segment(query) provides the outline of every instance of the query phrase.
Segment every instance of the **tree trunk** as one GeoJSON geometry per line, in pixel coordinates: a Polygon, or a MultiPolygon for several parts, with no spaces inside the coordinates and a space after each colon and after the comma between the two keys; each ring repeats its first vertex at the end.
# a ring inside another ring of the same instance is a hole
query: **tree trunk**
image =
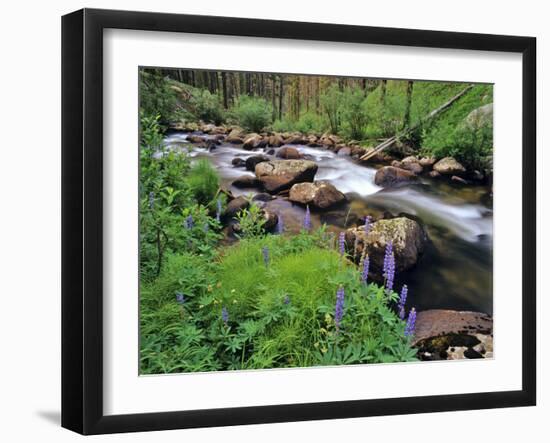
{"type": "Polygon", "coordinates": [[[284,80],[282,75],[280,75],[279,78],[280,82],[279,83],[279,119],[282,120],[283,113],[283,109],[284,89],[284,80]]]}
{"type": "Polygon", "coordinates": [[[410,113],[412,101],[413,83],[413,81],[407,81],[406,98],[406,102],[404,115],[402,129],[404,129],[408,127],[410,127],[410,113]]]}
{"type": "Polygon", "coordinates": [[[222,81],[223,105],[224,109],[228,109],[228,96],[227,79],[227,75],[226,71],[221,73],[222,81]]]}
{"type": "Polygon", "coordinates": [[[383,104],[385,104],[386,94],[387,84],[387,80],[382,80],[381,85],[381,91],[380,102],[383,104]]]}

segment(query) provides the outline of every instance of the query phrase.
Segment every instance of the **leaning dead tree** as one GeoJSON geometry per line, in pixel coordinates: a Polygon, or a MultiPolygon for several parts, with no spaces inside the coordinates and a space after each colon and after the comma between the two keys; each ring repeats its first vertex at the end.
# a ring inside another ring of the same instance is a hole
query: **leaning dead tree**
{"type": "Polygon", "coordinates": [[[360,157],[360,160],[364,161],[368,160],[377,154],[390,147],[401,137],[415,130],[420,125],[434,118],[450,107],[455,102],[472,89],[474,85],[469,85],[456,95],[421,119],[418,123],[391,137],[379,144],[372,150],[360,157]]]}

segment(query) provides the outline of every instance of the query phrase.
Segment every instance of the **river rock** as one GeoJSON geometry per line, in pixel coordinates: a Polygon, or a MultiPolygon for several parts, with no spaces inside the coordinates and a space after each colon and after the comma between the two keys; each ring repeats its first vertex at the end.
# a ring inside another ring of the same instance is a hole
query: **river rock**
{"type": "Polygon", "coordinates": [[[405,271],[415,266],[423,252],[427,241],[427,235],[422,226],[416,221],[406,217],[399,217],[391,219],[385,219],[372,223],[368,234],[366,234],[363,226],[346,230],[346,247],[356,262],[360,261],[361,256],[365,253],[369,255],[371,272],[379,281],[382,277],[383,265],[386,245],[390,240],[392,243],[397,272],[405,271]]]}
{"type": "Polygon", "coordinates": [[[259,193],[255,195],[254,196],[252,200],[254,201],[261,202],[267,202],[276,199],[276,197],[271,195],[272,194],[264,193],[259,193]]]}
{"type": "Polygon", "coordinates": [[[492,357],[493,347],[492,339],[493,329],[493,320],[491,316],[483,313],[468,311],[459,311],[440,309],[434,309],[418,312],[413,340],[413,345],[419,349],[418,355],[424,360],[437,360],[446,359],[492,357]]]}
{"type": "Polygon", "coordinates": [[[276,133],[268,137],[268,145],[274,147],[279,147],[283,145],[284,143],[283,137],[280,134],[276,133]]]}
{"type": "Polygon", "coordinates": [[[178,131],[187,132],[191,132],[198,131],[199,127],[197,123],[193,122],[179,121],[180,122],[175,122],[170,125],[170,127],[178,131]]]}
{"type": "Polygon", "coordinates": [[[467,116],[464,120],[464,125],[470,129],[475,130],[487,126],[492,125],[493,121],[493,103],[489,103],[473,110],[467,116]]]}
{"type": "Polygon", "coordinates": [[[245,167],[246,163],[245,160],[239,157],[234,157],[231,162],[234,167],[245,167]]]}
{"type": "Polygon", "coordinates": [[[302,134],[298,133],[293,133],[284,140],[285,145],[286,144],[295,144],[304,145],[308,143],[308,140],[302,134]]]}
{"type": "Polygon", "coordinates": [[[318,140],[319,140],[317,136],[315,135],[309,135],[307,138],[307,145],[311,147],[317,147],[321,146],[318,140]]]}
{"type": "Polygon", "coordinates": [[[303,160],[275,160],[267,162],[263,162],[256,165],[255,170],[256,175],[266,190],[271,193],[277,193],[283,190],[288,189],[297,183],[306,182],[312,182],[316,173],[318,168],[317,164],[311,161],[303,160]]]}
{"type": "Polygon", "coordinates": [[[248,134],[243,140],[243,148],[247,150],[250,150],[262,147],[262,144],[265,145],[265,143],[263,143],[263,137],[258,134],[254,133],[250,134],[248,134]]]}
{"type": "Polygon", "coordinates": [[[459,175],[465,172],[467,170],[457,160],[452,157],[445,157],[433,165],[433,170],[443,175],[459,175]]]}
{"type": "Polygon", "coordinates": [[[345,195],[339,191],[331,184],[325,181],[319,181],[312,183],[299,183],[292,186],[289,195],[289,200],[294,202],[312,206],[319,209],[326,209],[346,201],[345,195]]]}
{"type": "Polygon", "coordinates": [[[438,172],[434,170],[432,170],[431,172],[430,170],[429,176],[433,178],[437,178],[441,176],[442,175],[438,172]]]}
{"type": "Polygon", "coordinates": [[[255,170],[256,165],[262,162],[265,162],[270,160],[268,156],[262,155],[255,155],[247,158],[245,162],[246,169],[254,172],[255,170]]]}
{"type": "Polygon", "coordinates": [[[468,183],[468,181],[460,177],[453,175],[451,178],[452,181],[456,183],[462,184],[463,185],[467,185],[468,183]]]}
{"type": "Polygon", "coordinates": [[[394,187],[409,183],[417,180],[416,176],[413,172],[400,168],[392,166],[386,166],[381,168],[376,172],[375,177],[375,183],[377,186],[388,187],[394,187]]]}
{"type": "Polygon", "coordinates": [[[226,218],[232,218],[236,216],[240,211],[249,207],[249,202],[244,196],[240,196],[235,198],[228,203],[223,215],[226,218]]]}
{"type": "Polygon", "coordinates": [[[192,143],[201,143],[205,142],[206,139],[204,137],[194,134],[189,134],[186,139],[188,141],[192,143]]]}
{"type": "Polygon", "coordinates": [[[342,147],[337,151],[337,155],[340,156],[350,156],[352,151],[353,150],[349,147],[345,146],[343,147],[342,147]]]}
{"type": "Polygon", "coordinates": [[[300,159],[304,157],[302,155],[296,148],[288,146],[283,146],[277,151],[276,156],[280,158],[287,159],[300,159]]]}
{"type": "Polygon", "coordinates": [[[431,169],[436,162],[436,159],[433,157],[424,157],[419,160],[419,164],[424,168],[429,169],[431,169]]]}
{"type": "Polygon", "coordinates": [[[243,143],[246,133],[240,128],[235,128],[231,130],[231,131],[227,136],[225,140],[226,142],[234,144],[239,144],[243,143]]]}
{"type": "Polygon", "coordinates": [[[253,188],[258,186],[259,182],[255,176],[249,175],[243,175],[235,179],[232,183],[232,185],[239,188],[253,188]]]}

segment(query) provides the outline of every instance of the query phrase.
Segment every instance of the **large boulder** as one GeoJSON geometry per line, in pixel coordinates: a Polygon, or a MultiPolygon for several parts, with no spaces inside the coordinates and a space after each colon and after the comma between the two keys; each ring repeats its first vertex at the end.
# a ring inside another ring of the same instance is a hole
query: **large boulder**
{"type": "Polygon", "coordinates": [[[345,195],[339,191],[330,183],[323,181],[318,181],[313,183],[299,183],[292,186],[289,195],[289,200],[298,203],[305,205],[310,205],[319,209],[326,209],[346,201],[345,195]]]}
{"type": "Polygon", "coordinates": [[[254,172],[255,170],[256,165],[262,162],[268,161],[270,160],[268,156],[262,155],[255,155],[248,157],[245,162],[246,169],[254,172]]]}
{"type": "Polygon", "coordinates": [[[258,186],[259,182],[255,176],[249,175],[244,175],[240,176],[232,182],[232,185],[238,188],[253,188],[258,186]]]}
{"type": "Polygon", "coordinates": [[[493,124],[493,103],[490,103],[475,109],[468,114],[463,123],[468,129],[476,130],[493,124]]]}
{"type": "Polygon", "coordinates": [[[424,157],[419,160],[419,164],[424,168],[429,169],[427,170],[431,169],[436,162],[436,159],[433,157],[424,157]]]}
{"type": "Polygon", "coordinates": [[[437,172],[442,175],[460,175],[467,171],[466,170],[463,165],[458,162],[457,160],[452,157],[445,157],[433,165],[433,170],[437,172]]]}
{"type": "Polygon", "coordinates": [[[418,312],[413,343],[419,350],[419,357],[424,360],[433,360],[467,358],[491,358],[493,351],[492,337],[493,331],[493,321],[492,317],[484,313],[468,311],[459,311],[440,309],[432,309],[418,312]]]}
{"type": "Polygon", "coordinates": [[[277,151],[276,156],[280,158],[287,159],[300,159],[304,157],[302,155],[296,148],[288,146],[283,146],[277,151]]]}
{"type": "Polygon", "coordinates": [[[350,156],[352,151],[352,148],[347,146],[345,146],[338,149],[337,154],[339,156],[350,156]]]}
{"type": "Polygon", "coordinates": [[[316,173],[318,168],[317,164],[311,161],[303,160],[274,160],[267,162],[263,162],[256,165],[255,170],[255,174],[260,181],[267,192],[273,193],[277,193],[283,190],[288,189],[297,183],[306,182],[312,182],[316,173]]]}
{"type": "Polygon", "coordinates": [[[223,215],[226,218],[231,218],[236,216],[240,211],[249,207],[249,201],[243,196],[239,196],[230,201],[227,205],[223,215]]]}
{"type": "Polygon", "coordinates": [[[371,224],[367,235],[363,226],[346,230],[346,246],[355,261],[359,262],[364,253],[369,255],[371,273],[378,279],[382,278],[384,260],[386,245],[391,241],[395,258],[397,272],[405,271],[415,266],[425,247],[427,240],[426,232],[418,222],[406,217],[396,217],[398,218],[380,220],[371,224]]]}
{"type": "Polygon", "coordinates": [[[187,141],[193,143],[202,143],[206,140],[205,137],[194,134],[189,134],[186,138],[187,141]]]}
{"type": "Polygon", "coordinates": [[[225,140],[228,143],[236,144],[240,144],[243,143],[246,133],[240,128],[233,128],[229,134],[227,136],[225,140]]]}
{"type": "Polygon", "coordinates": [[[279,147],[283,145],[284,143],[283,137],[280,134],[276,133],[270,136],[269,136],[267,144],[270,146],[275,147],[279,147]]]}
{"type": "Polygon", "coordinates": [[[239,157],[234,157],[231,162],[234,167],[245,167],[246,163],[245,160],[239,157]]]}
{"type": "Polygon", "coordinates": [[[263,137],[256,133],[251,133],[246,136],[243,140],[243,148],[249,150],[250,150],[265,146],[265,144],[263,140],[263,137]]]}
{"type": "Polygon", "coordinates": [[[375,185],[383,187],[394,187],[409,183],[417,180],[416,176],[413,172],[400,168],[393,166],[386,166],[381,168],[376,172],[375,177],[375,185]]]}

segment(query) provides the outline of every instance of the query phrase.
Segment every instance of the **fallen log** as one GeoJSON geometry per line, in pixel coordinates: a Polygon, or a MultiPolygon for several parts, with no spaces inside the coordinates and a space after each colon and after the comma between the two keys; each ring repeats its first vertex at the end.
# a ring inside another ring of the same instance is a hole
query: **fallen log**
{"type": "Polygon", "coordinates": [[[371,151],[363,155],[360,160],[364,161],[368,160],[385,149],[390,147],[397,141],[398,137],[401,137],[409,133],[415,129],[420,125],[434,118],[450,107],[455,102],[470,90],[472,89],[474,85],[468,85],[466,88],[434,110],[416,124],[393,136],[387,139],[378,145],[371,151]]]}

